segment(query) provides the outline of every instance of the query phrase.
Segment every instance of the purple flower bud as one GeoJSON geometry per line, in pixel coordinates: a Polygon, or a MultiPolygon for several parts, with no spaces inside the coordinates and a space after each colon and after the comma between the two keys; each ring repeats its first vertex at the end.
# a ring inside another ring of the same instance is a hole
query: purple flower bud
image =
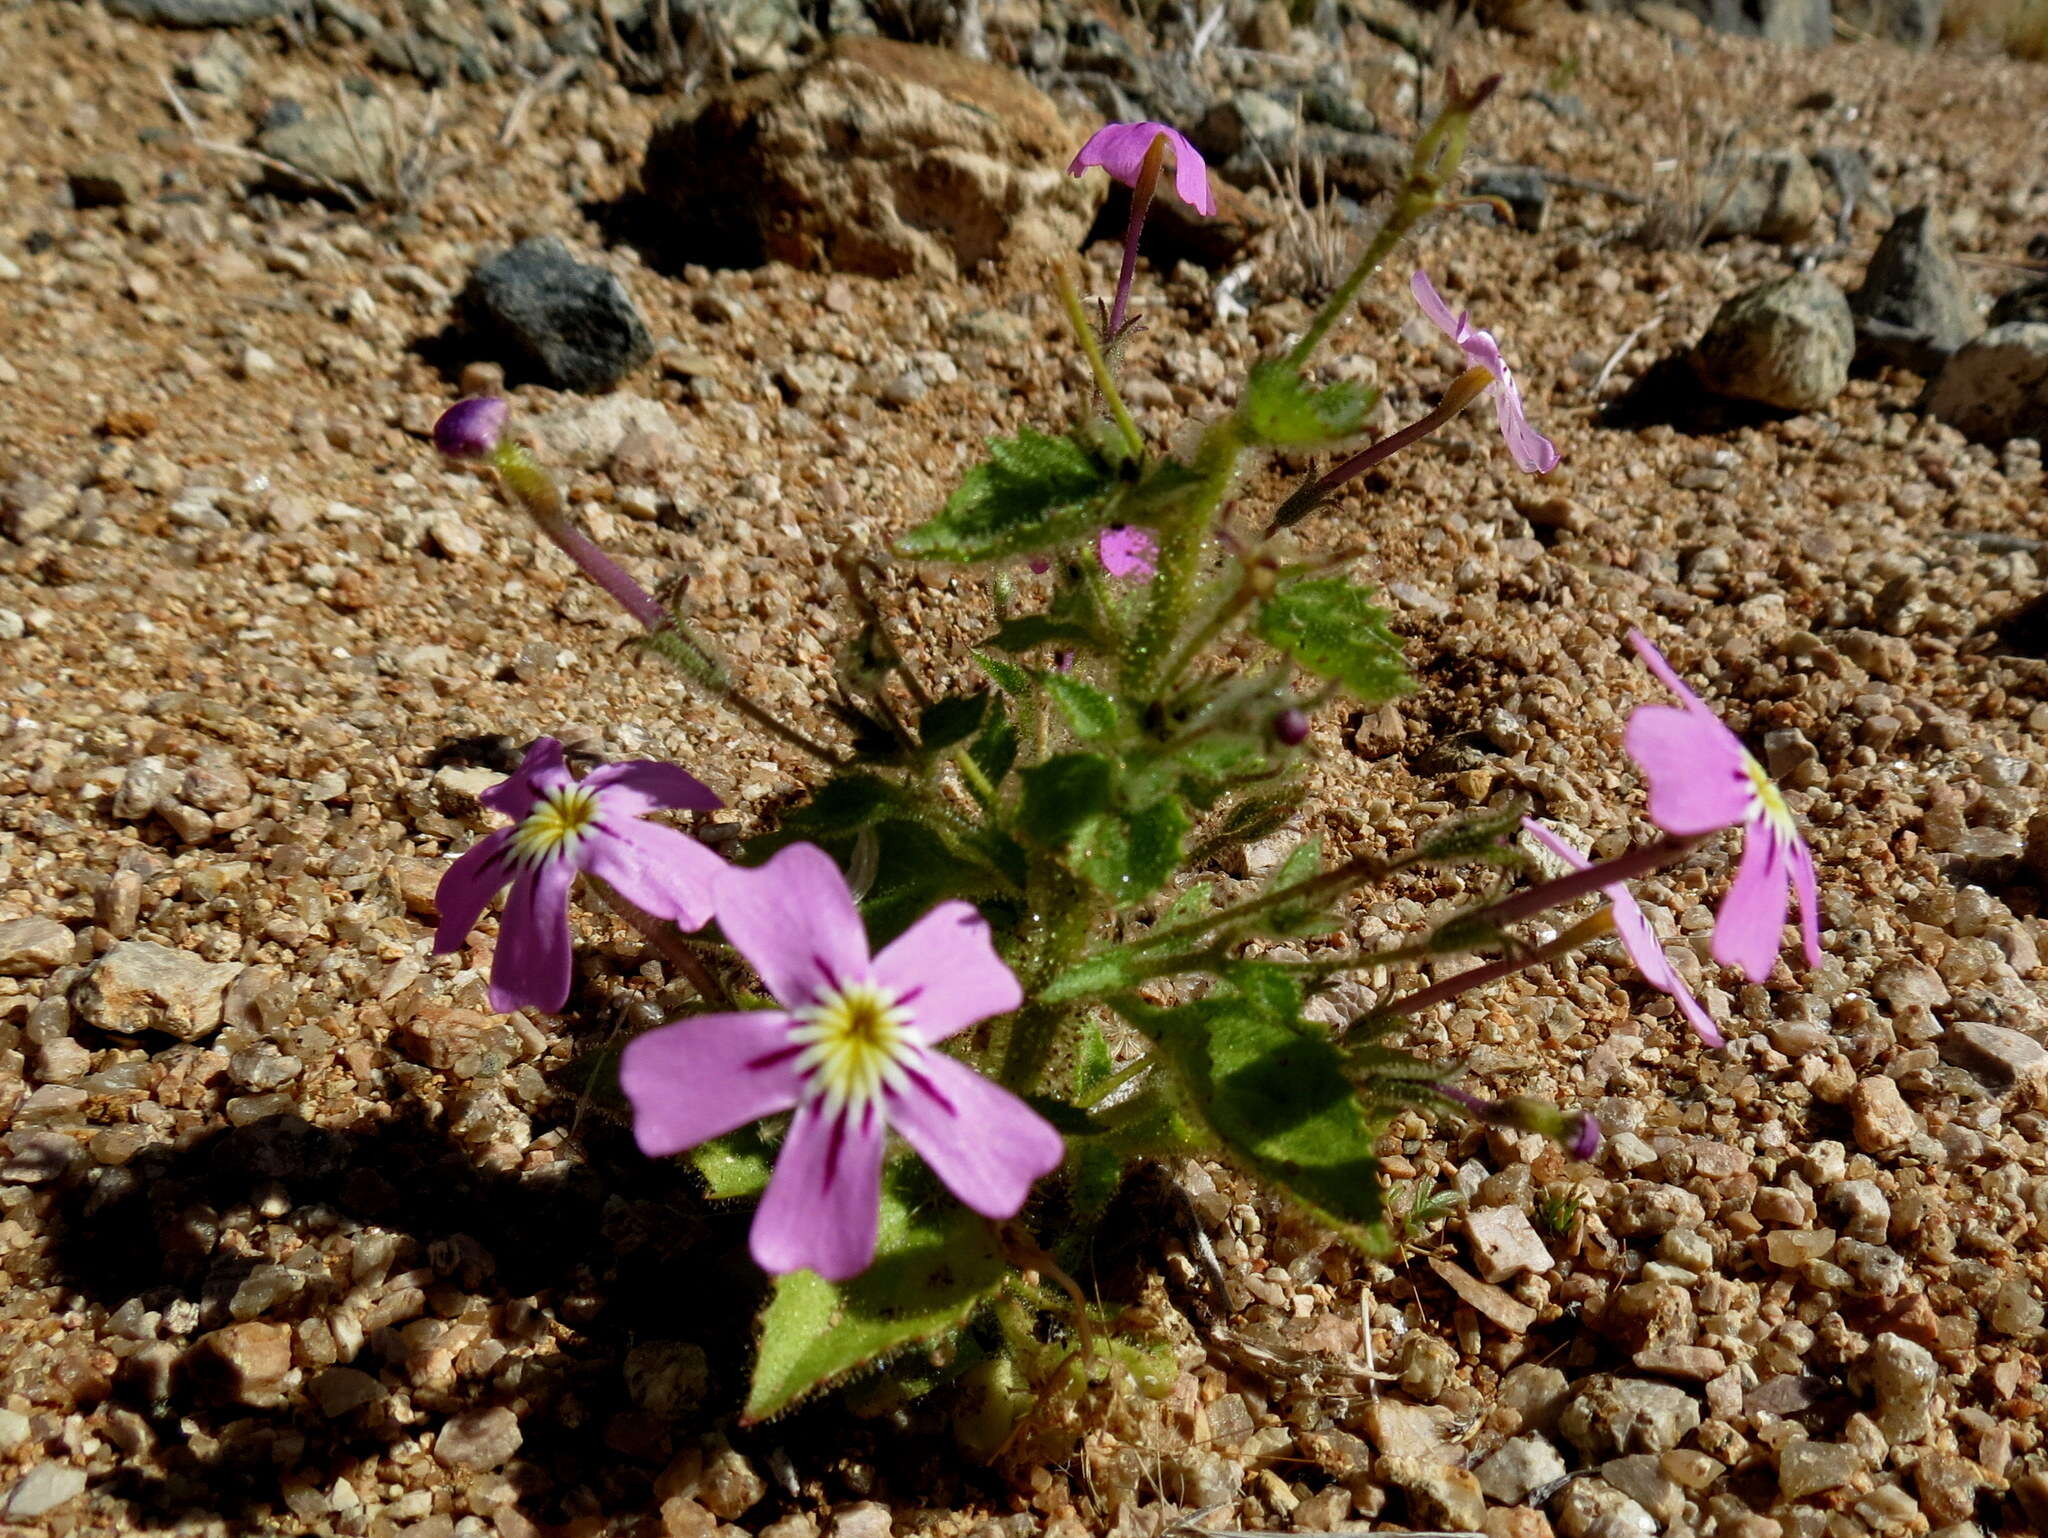
{"type": "Polygon", "coordinates": [[[1276,714],[1272,724],[1272,732],[1279,742],[1288,747],[1298,746],[1308,738],[1311,728],[1310,717],[1298,707],[1289,707],[1276,714]]]}
{"type": "Polygon", "coordinates": [[[509,416],[509,403],[504,397],[484,396],[462,400],[443,413],[436,423],[433,432],[434,445],[443,456],[457,460],[483,459],[494,451],[509,416]]]}
{"type": "Polygon", "coordinates": [[[1590,1113],[1582,1112],[1576,1114],[1577,1127],[1570,1132],[1564,1143],[1567,1152],[1576,1160],[1589,1161],[1593,1159],[1602,1145],[1604,1131],[1597,1119],[1590,1113]]]}

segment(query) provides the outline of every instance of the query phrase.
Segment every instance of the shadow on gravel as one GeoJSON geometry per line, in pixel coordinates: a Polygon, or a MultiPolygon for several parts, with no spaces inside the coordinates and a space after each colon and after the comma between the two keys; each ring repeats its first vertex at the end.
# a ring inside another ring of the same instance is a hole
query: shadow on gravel
{"type": "Polygon", "coordinates": [[[1677,353],[1660,360],[1644,372],[1626,392],[1603,408],[1599,418],[1601,426],[1619,429],[1638,429],[1663,425],[1692,436],[1717,436],[1746,427],[1790,419],[1798,413],[1749,402],[1734,401],[1711,395],[1701,388],[1686,353],[1677,353]]]}

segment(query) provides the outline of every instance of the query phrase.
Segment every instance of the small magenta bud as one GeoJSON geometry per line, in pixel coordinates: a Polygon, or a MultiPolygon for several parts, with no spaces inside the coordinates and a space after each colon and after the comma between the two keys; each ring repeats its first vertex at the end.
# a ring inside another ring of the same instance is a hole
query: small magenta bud
{"type": "Polygon", "coordinates": [[[484,396],[462,400],[443,413],[433,428],[433,440],[438,451],[447,458],[458,460],[484,459],[494,451],[509,416],[509,401],[502,397],[484,396]]]}
{"type": "Polygon", "coordinates": [[[1273,734],[1279,742],[1288,747],[1298,746],[1309,737],[1311,726],[1309,715],[1298,707],[1288,707],[1275,716],[1272,725],[1273,734]]]}
{"type": "Polygon", "coordinates": [[[1591,1161],[1600,1149],[1603,1139],[1603,1130],[1597,1119],[1589,1112],[1575,1113],[1578,1126],[1571,1130],[1564,1142],[1565,1149],[1576,1159],[1583,1161],[1591,1161]]]}

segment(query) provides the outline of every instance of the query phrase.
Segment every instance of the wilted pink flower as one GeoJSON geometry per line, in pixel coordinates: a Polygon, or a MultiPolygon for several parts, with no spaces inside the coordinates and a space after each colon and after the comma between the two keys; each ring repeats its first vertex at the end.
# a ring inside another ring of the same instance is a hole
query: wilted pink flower
{"type": "Polygon", "coordinates": [[[448,408],[437,421],[433,430],[434,447],[445,457],[460,460],[480,459],[489,455],[496,447],[509,415],[510,404],[504,397],[480,396],[465,399],[448,408]]]}
{"type": "Polygon", "coordinates": [[[708,810],[722,804],[711,790],[675,765],[640,760],[602,765],[579,781],[569,774],[559,740],[541,736],[512,776],[479,796],[485,805],[515,822],[482,838],[448,868],[437,888],[437,952],[458,950],[494,895],[509,883],[512,887],[492,963],[490,1002],[500,1013],[526,1007],[552,1012],[560,1010],[571,991],[572,960],[567,908],[569,888],[580,871],[596,876],[643,911],[694,930],[712,917],[712,892],[726,862],[677,830],[641,819],[660,807],[708,810]]]}
{"type": "Polygon", "coordinates": [[[1683,838],[1741,825],[1746,834],[1739,870],[1717,913],[1712,949],[1716,961],[1739,967],[1750,982],[1762,982],[1773,969],[1793,891],[1797,891],[1804,952],[1809,966],[1821,965],[1816,878],[1811,854],[1781,793],[1735,735],[1679,677],[1646,635],[1632,630],[1629,640],[1654,674],[1683,701],[1681,707],[1645,705],[1633,711],[1625,733],[1625,748],[1650,781],[1649,814],[1659,827],[1683,838]]]}
{"type": "Polygon", "coordinates": [[[1183,202],[1204,216],[1213,216],[1217,210],[1204,159],[1183,134],[1165,124],[1147,122],[1107,124],[1092,135],[1070,164],[1069,173],[1079,177],[1090,166],[1100,166],[1116,179],[1134,188],[1144,160],[1156,139],[1165,138],[1174,158],[1174,188],[1183,202]]]}
{"type": "Polygon", "coordinates": [[[1494,376],[1494,383],[1488,387],[1494,399],[1500,428],[1511,455],[1521,470],[1542,475],[1556,467],[1560,457],[1552,442],[1527,423],[1519,390],[1492,333],[1474,328],[1467,312],[1452,312],[1423,270],[1417,269],[1411,281],[1412,294],[1425,315],[1464,353],[1468,366],[1484,368],[1494,376]]]}
{"type": "Polygon", "coordinates": [[[994,1220],[1015,1216],[1033,1183],[1064,1157],[1059,1133],[1023,1101],[936,1049],[936,1044],[986,1018],[1018,1008],[1023,991],[993,949],[987,924],[966,902],[945,901],[872,958],[861,919],[839,867],[814,844],[786,847],[758,869],[727,868],[716,895],[725,935],[755,968],[781,1008],[698,1017],[650,1031],[628,1043],[619,1069],[640,1148],[651,1156],[678,1152],[761,1118],[794,1108],[795,1113],[751,1230],[751,1253],[772,1274],[808,1268],[833,1281],[857,1275],[874,1256],[885,1133],[893,1126],[965,1205],[994,1220]]]}
{"type": "Polygon", "coordinates": [[[1156,573],[1157,539],[1150,529],[1134,525],[1116,524],[1104,529],[1098,537],[1098,557],[1104,569],[1113,577],[1124,579],[1149,578],[1156,573]]]}
{"type": "MultiPolygon", "coordinates": [[[[1672,967],[1647,916],[1624,883],[1617,883],[1601,888],[1612,904],[1612,918],[1617,937],[1647,982],[1672,997],[1698,1037],[1710,1048],[1721,1048],[1726,1042],[1713,1020],[1672,967]]],[[[1536,821],[1525,817],[1521,826],[1573,870],[1585,870],[1592,864],[1581,852],[1536,821]]]]}

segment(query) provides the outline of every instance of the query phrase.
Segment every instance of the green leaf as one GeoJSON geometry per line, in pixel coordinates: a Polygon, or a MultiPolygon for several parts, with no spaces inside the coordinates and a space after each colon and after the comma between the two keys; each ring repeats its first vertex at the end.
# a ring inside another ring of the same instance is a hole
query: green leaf
{"type": "Polygon", "coordinates": [[[1415,859],[1446,863],[1469,860],[1518,867],[1528,863],[1527,858],[1513,843],[1528,807],[1517,797],[1514,804],[1497,813],[1484,813],[1464,818],[1429,832],[1420,843],[1415,859]]]}
{"type": "Polygon", "coordinates": [[[1084,740],[1107,736],[1117,728],[1119,712],[1116,702],[1101,689],[1069,674],[1048,673],[1041,676],[1041,684],[1058,706],[1076,736],[1084,740]]]}
{"type": "Polygon", "coordinates": [[[1081,826],[1110,808],[1114,782],[1114,767],[1108,758],[1092,753],[1070,753],[1056,756],[1021,772],[1023,791],[1018,820],[1019,830],[1027,837],[1049,849],[1061,849],[1081,826]]]}
{"type": "Polygon", "coordinates": [[[1105,813],[1075,841],[1075,869],[1122,908],[1132,906],[1147,899],[1178,869],[1189,819],[1178,801],[1169,797],[1132,813],[1105,813]]]}
{"type": "Polygon", "coordinates": [[[989,440],[990,460],[972,469],[940,513],[903,536],[896,547],[904,557],[969,562],[988,561],[1049,548],[1072,541],[1094,528],[1101,499],[1120,482],[1116,468],[1101,452],[1071,436],[1051,437],[1026,427],[1015,437],[989,440]]]}
{"type": "Polygon", "coordinates": [[[774,1163],[775,1153],[761,1133],[759,1122],[699,1145],[688,1153],[690,1161],[705,1181],[710,1197],[721,1200],[755,1196],[766,1188],[774,1163]]]}
{"type": "Polygon", "coordinates": [[[1158,917],[1155,927],[1170,928],[1191,921],[1208,913],[1213,903],[1215,882],[1204,880],[1196,883],[1175,897],[1173,901],[1158,917]]]}
{"type": "Polygon", "coordinates": [[[999,789],[1015,763],[1019,748],[1018,732],[1002,699],[994,702],[988,721],[969,749],[969,756],[991,785],[999,789]]]}
{"type": "Polygon", "coordinates": [[[1378,401],[1378,392],[1356,383],[1342,382],[1316,390],[1307,385],[1295,368],[1281,360],[1268,360],[1253,366],[1239,414],[1252,440],[1271,446],[1321,444],[1354,436],[1362,430],[1364,419],[1378,401]]]}
{"type": "Polygon", "coordinates": [[[994,890],[994,879],[987,870],[955,853],[938,834],[924,825],[905,818],[891,818],[873,827],[878,844],[874,881],[860,903],[875,947],[893,938],[939,901],[957,897],[973,900],[994,890]]]}
{"type": "Polygon", "coordinates": [[[980,651],[972,653],[976,662],[997,686],[1012,696],[1021,696],[1031,689],[1032,675],[1029,670],[1006,660],[992,657],[980,651]]]}
{"type": "Polygon", "coordinates": [[[1289,853],[1265,884],[1264,892],[1277,892],[1301,884],[1319,873],[1321,866],[1320,839],[1308,837],[1289,853]]]}
{"type": "Polygon", "coordinates": [[[1005,622],[986,644],[1013,654],[1021,653],[1043,645],[1073,648],[1094,646],[1096,639],[1092,631],[1081,623],[1040,614],[1019,617],[1005,622]]]}
{"type": "Polygon", "coordinates": [[[1357,1101],[1339,1050],[1325,1038],[1296,1028],[1251,997],[1222,990],[1208,998],[1167,1010],[1120,1002],[1133,1021],[1153,1038],[1188,1086],[1187,1103],[1241,1165],[1370,1251],[1383,1254],[1387,1246],[1375,1145],[1378,1128],[1357,1101]]]}
{"type": "Polygon", "coordinates": [[[1401,659],[1399,643],[1387,627],[1385,613],[1368,601],[1369,590],[1339,578],[1309,577],[1284,582],[1259,609],[1253,628],[1260,637],[1286,654],[1307,671],[1342,684],[1364,704],[1378,704],[1408,691],[1413,686],[1401,659]]]}
{"type": "Polygon", "coordinates": [[[859,771],[839,774],[820,786],[810,802],[791,810],[784,819],[783,828],[810,835],[827,836],[849,833],[868,826],[900,807],[901,797],[897,787],[875,775],[859,771]]]}
{"type": "Polygon", "coordinates": [[[946,697],[936,701],[921,712],[918,731],[920,740],[926,752],[937,752],[964,741],[979,730],[993,696],[986,690],[971,695],[946,697]]]}
{"type": "Polygon", "coordinates": [[[1039,1002],[1053,1004],[1112,994],[1128,987],[1144,975],[1147,967],[1146,960],[1121,949],[1113,949],[1098,955],[1085,958],[1056,975],[1037,995],[1039,1002]]]}
{"type": "Polygon", "coordinates": [[[750,1423],[778,1415],[817,1390],[959,1328],[1002,1283],[1009,1269],[995,1249],[987,1222],[938,1191],[905,1159],[884,1173],[875,1259],[865,1272],[845,1283],[831,1283],[811,1271],[780,1276],[761,1318],[759,1349],[744,1419],[750,1423]]]}

